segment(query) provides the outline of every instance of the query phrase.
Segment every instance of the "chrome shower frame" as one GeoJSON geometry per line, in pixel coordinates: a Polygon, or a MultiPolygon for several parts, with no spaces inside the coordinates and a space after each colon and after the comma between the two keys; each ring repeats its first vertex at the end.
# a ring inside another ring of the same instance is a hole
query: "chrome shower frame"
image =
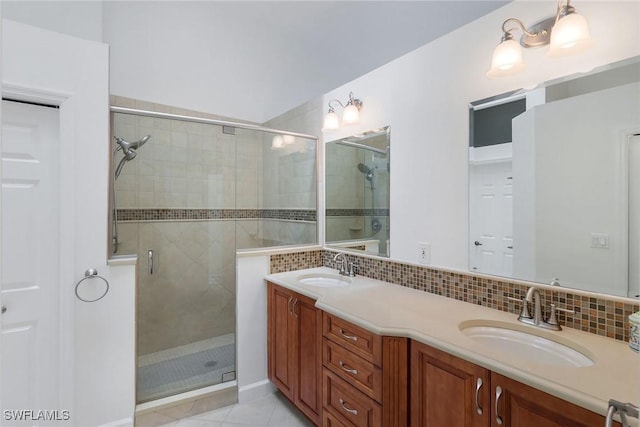
{"type": "MultiPolygon", "coordinates": [[[[317,136],[269,128],[257,125],[223,120],[210,119],[191,116],[157,112],[116,106],[110,106],[110,113],[115,113],[182,121],[205,124],[244,129],[282,135],[288,135],[308,139],[315,141],[316,156],[316,171],[320,171],[321,161],[321,151],[320,140],[317,136]]],[[[316,208],[317,212],[316,229],[317,242],[322,245],[324,244],[324,235],[322,232],[324,225],[324,183],[319,181],[316,175],[316,208]]],[[[112,244],[112,253],[115,254],[117,250],[117,234],[113,235],[114,227],[117,231],[117,213],[115,201],[115,169],[111,172],[112,180],[111,179],[113,203],[111,220],[114,225],[111,238],[112,244]]],[[[126,147],[133,151],[145,142],[139,145],[126,147]]],[[[115,162],[115,150],[114,152],[114,164],[115,162]]]]}

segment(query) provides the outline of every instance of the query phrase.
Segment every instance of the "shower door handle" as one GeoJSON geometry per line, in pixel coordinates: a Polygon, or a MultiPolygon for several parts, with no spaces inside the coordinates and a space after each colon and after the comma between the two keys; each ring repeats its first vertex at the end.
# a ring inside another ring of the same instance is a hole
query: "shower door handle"
{"type": "Polygon", "coordinates": [[[154,254],[152,249],[149,249],[148,252],[148,264],[149,274],[152,275],[153,275],[154,271],[154,254]]]}

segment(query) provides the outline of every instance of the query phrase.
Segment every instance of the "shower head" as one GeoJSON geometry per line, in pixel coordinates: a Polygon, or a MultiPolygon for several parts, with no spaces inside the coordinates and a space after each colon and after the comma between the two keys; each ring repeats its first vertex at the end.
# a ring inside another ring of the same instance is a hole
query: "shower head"
{"type": "Polygon", "coordinates": [[[115,150],[121,149],[126,155],[131,149],[135,150],[143,145],[150,139],[151,135],[146,135],[137,141],[131,142],[126,141],[120,137],[114,137],[116,142],[119,146],[115,150]]]}
{"type": "Polygon", "coordinates": [[[365,178],[369,181],[371,182],[373,179],[373,170],[362,163],[360,163],[356,166],[361,173],[365,174],[365,178]]]}
{"type": "Polygon", "coordinates": [[[150,139],[151,135],[146,135],[137,141],[131,142],[126,141],[120,137],[114,137],[117,145],[116,149],[114,151],[114,161],[115,159],[115,153],[120,150],[122,150],[124,155],[118,164],[115,170],[114,175],[115,178],[118,178],[124,166],[125,162],[132,160],[137,156],[137,149],[146,143],[150,139]]]}

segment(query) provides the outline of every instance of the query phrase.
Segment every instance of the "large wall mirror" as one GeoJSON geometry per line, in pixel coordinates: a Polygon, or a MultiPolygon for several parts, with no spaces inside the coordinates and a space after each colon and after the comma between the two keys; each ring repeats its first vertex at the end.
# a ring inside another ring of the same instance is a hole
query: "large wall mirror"
{"type": "Polygon", "coordinates": [[[470,108],[469,191],[469,258],[471,271],[633,298],[640,294],[640,58],[636,57],[591,72],[550,82],[524,94],[511,94],[503,99],[484,100],[472,103],[470,108]]]}
{"type": "Polygon", "coordinates": [[[341,249],[388,257],[390,253],[389,229],[390,128],[386,127],[326,143],[326,165],[325,172],[326,214],[325,241],[328,246],[337,247],[341,249]]]}

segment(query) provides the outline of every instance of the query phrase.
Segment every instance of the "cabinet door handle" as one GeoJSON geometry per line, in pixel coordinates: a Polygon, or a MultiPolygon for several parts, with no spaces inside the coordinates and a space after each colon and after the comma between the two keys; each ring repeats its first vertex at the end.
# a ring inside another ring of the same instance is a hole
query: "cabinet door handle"
{"type": "Polygon", "coordinates": [[[291,305],[292,301],[293,303],[293,299],[291,296],[288,301],[288,313],[291,315],[293,315],[291,305]]]}
{"type": "Polygon", "coordinates": [[[357,341],[358,337],[354,335],[351,335],[347,333],[342,329],[340,329],[340,334],[345,338],[353,341],[357,341]]]}
{"type": "Polygon", "coordinates": [[[343,409],[347,412],[353,415],[357,415],[358,413],[359,412],[355,409],[348,408],[345,404],[345,402],[344,400],[340,398],[339,401],[342,408],[343,409]]]}
{"type": "Polygon", "coordinates": [[[298,313],[296,311],[296,307],[299,301],[296,297],[293,301],[292,308],[292,313],[294,317],[298,318],[298,313]]]}
{"type": "Polygon", "coordinates": [[[483,381],[482,378],[478,377],[476,382],[475,403],[476,407],[476,411],[478,415],[482,415],[483,414],[483,410],[481,406],[479,404],[479,394],[481,389],[483,385],[483,381]]]}
{"type": "Polygon", "coordinates": [[[500,398],[501,398],[503,390],[500,386],[496,386],[495,406],[495,410],[496,422],[499,426],[503,424],[503,420],[499,413],[498,407],[500,398]]]}
{"type": "Polygon", "coordinates": [[[355,369],[349,367],[342,361],[340,361],[339,364],[342,369],[347,372],[352,374],[357,375],[358,373],[359,372],[355,369]]]}

